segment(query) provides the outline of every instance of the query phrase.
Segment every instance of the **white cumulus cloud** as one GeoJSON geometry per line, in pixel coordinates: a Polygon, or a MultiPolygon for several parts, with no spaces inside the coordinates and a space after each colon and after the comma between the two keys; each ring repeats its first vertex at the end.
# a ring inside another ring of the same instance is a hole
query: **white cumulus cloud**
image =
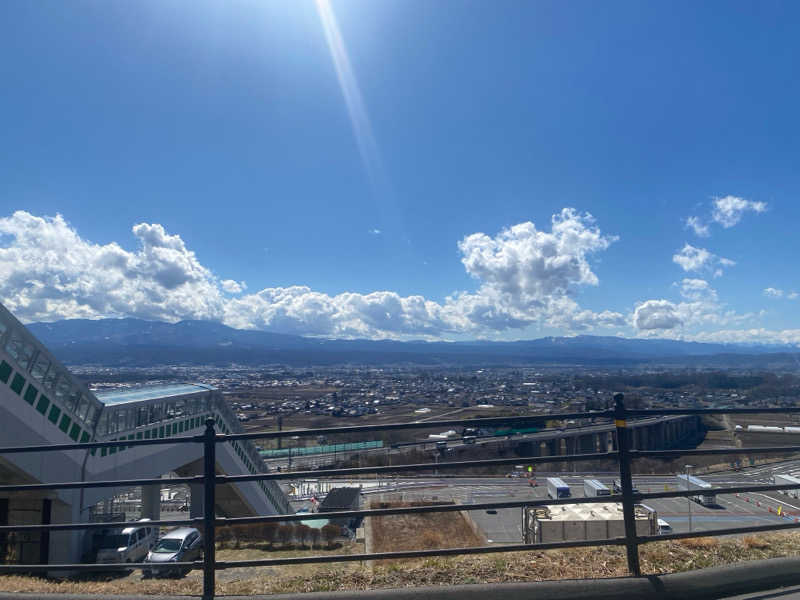
{"type": "Polygon", "coordinates": [[[638,304],[633,314],[633,325],[639,332],[649,335],[663,333],[684,338],[689,336],[698,328],[708,326],[723,326],[751,321],[758,315],[751,313],[740,314],[730,309],[723,303],[719,301],[717,291],[704,279],[686,278],[675,284],[683,300],[675,302],[664,299],[647,300],[638,304]]]}
{"type": "Polygon", "coordinates": [[[201,264],[193,252],[187,249],[179,236],[169,236],[161,225],[138,224],[132,229],[139,243],[138,250],[131,252],[114,243],[99,245],[82,239],[61,216],[41,218],[18,210],[9,217],[0,218],[0,233],[9,243],[0,247],[0,296],[8,308],[24,321],[125,316],[168,321],[187,319],[219,320],[223,314],[223,303],[216,280],[210,271],[201,264]]]}
{"type": "Polygon", "coordinates": [[[667,330],[676,328],[682,325],[683,321],[679,314],[678,306],[674,303],[664,299],[645,301],[637,305],[633,314],[633,322],[636,328],[643,331],[654,330],[667,330]]]}
{"type": "Polygon", "coordinates": [[[233,294],[240,293],[248,288],[244,281],[240,282],[234,280],[228,279],[220,282],[222,289],[226,292],[233,294]]]}
{"type": "Polygon", "coordinates": [[[302,285],[270,288],[246,294],[246,283],[217,277],[198,260],[179,235],[169,234],[161,224],[138,223],[131,229],[140,246],[132,252],[115,243],[100,246],[84,239],[61,217],[37,217],[21,210],[0,220],[0,299],[23,321],[131,316],[155,320],[201,319],[219,321],[235,327],[324,336],[362,337],[439,337],[451,334],[491,335],[501,331],[526,327],[533,324],[575,331],[624,326],[626,318],[613,310],[596,312],[580,307],[574,297],[582,286],[596,286],[599,280],[589,261],[590,256],[605,249],[617,238],[600,233],[592,216],[566,208],[552,218],[550,231],[539,230],[530,222],[513,226],[492,237],[482,233],[468,235],[458,245],[466,271],[479,282],[476,292],[456,292],[439,303],[417,295],[403,297],[391,291],[329,295],[302,285]]]}
{"type": "Polygon", "coordinates": [[[763,289],[763,295],[770,298],[783,298],[784,294],[783,290],[771,287],[763,289]]]}
{"type": "Polygon", "coordinates": [[[709,226],[703,223],[699,217],[693,216],[689,216],[686,221],[686,227],[691,228],[698,237],[709,237],[710,233],[709,226]]]}
{"type": "Polygon", "coordinates": [[[725,228],[730,228],[739,223],[744,213],[748,211],[758,213],[762,213],[766,211],[768,205],[764,202],[747,200],[742,198],[729,195],[721,198],[716,198],[713,203],[712,219],[725,228]]]}
{"type": "Polygon", "coordinates": [[[703,248],[699,248],[686,243],[683,248],[672,257],[673,262],[679,265],[683,270],[688,272],[693,271],[695,272],[708,271],[712,272],[715,277],[722,275],[723,269],[735,265],[735,261],[722,257],[720,257],[703,248]]]}

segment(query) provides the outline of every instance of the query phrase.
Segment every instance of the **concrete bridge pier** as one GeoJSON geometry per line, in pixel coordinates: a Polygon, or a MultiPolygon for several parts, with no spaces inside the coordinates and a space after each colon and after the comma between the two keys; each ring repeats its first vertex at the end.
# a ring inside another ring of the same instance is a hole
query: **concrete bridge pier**
{"type": "Polygon", "coordinates": [[[141,497],[142,495],[142,518],[147,518],[152,520],[156,520],[160,519],[160,510],[161,490],[159,485],[147,485],[142,487],[141,497]]]}
{"type": "Polygon", "coordinates": [[[564,439],[565,444],[566,450],[565,454],[576,454],[578,446],[577,443],[577,439],[575,436],[571,436],[564,439]]]}
{"type": "Polygon", "coordinates": [[[189,506],[190,518],[202,518],[204,515],[204,484],[189,484],[190,492],[190,501],[189,506]]]}
{"type": "Polygon", "coordinates": [[[597,440],[594,434],[590,434],[588,435],[584,435],[577,438],[578,453],[583,454],[587,454],[595,452],[596,448],[597,440]]]}

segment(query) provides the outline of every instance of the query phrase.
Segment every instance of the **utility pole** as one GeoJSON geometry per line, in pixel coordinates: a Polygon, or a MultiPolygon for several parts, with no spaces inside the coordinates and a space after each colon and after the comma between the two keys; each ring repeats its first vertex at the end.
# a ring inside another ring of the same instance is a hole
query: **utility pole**
{"type": "MultiPolygon", "coordinates": [[[[688,510],[688,524],[689,532],[692,532],[693,529],[692,524],[692,501],[691,496],[687,496],[688,510]]],[[[689,465],[685,465],[685,470],[687,482],[687,490],[691,491],[692,487],[691,477],[690,473],[690,469],[693,468],[693,465],[689,465]]]]}

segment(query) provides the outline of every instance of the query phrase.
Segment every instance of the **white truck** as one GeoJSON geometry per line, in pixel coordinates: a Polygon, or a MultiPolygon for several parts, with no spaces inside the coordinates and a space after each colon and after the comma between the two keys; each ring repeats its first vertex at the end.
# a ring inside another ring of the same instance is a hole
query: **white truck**
{"type": "MultiPolygon", "coordinates": [[[[625,529],[621,503],[570,504],[538,507],[525,507],[523,515],[523,538],[525,543],[533,544],[564,541],[597,540],[624,537],[625,529]]],[[[642,536],[655,535],[658,530],[658,518],[655,511],[644,505],[638,504],[633,507],[637,535],[642,536]]]]}
{"type": "Polygon", "coordinates": [[[794,498],[800,498],[800,479],[791,475],[777,474],[773,478],[773,484],[778,485],[797,484],[797,488],[785,490],[780,490],[780,492],[794,498]]]}
{"type": "Polygon", "coordinates": [[[586,479],[584,482],[584,497],[592,497],[609,496],[611,493],[608,487],[598,480],[594,479],[586,479]]]}
{"type": "Polygon", "coordinates": [[[696,490],[698,493],[689,497],[703,506],[716,506],[716,494],[713,490],[712,485],[697,477],[686,474],[678,474],[677,479],[678,489],[689,491],[696,490]]]}
{"type": "Polygon", "coordinates": [[[567,498],[571,497],[571,492],[569,486],[560,478],[553,477],[551,478],[547,478],[547,490],[548,496],[552,499],[567,498]]]}

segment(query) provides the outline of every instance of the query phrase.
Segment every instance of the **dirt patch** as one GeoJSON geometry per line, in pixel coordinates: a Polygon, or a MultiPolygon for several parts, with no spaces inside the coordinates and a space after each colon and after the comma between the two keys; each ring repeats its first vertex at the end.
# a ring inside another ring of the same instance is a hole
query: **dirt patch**
{"type": "MultiPolygon", "coordinates": [[[[394,515],[379,517],[369,517],[371,534],[370,546],[373,552],[388,552],[404,550],[418,550],[475,546],[485,545],[485,541],[476,534],[460,512],[444,512],[439,513],[394,515]]],[[[406,506],[412,506],[410,503],[390,502],[375,503],[374,508],[384,508],[406,506]]]]}

